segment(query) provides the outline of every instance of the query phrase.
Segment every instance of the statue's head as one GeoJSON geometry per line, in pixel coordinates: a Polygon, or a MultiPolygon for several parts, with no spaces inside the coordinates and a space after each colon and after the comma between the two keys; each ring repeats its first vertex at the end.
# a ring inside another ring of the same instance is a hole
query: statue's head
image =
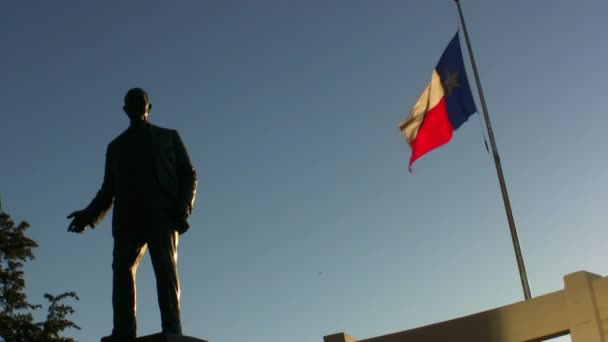
{"type": "Polygon", "coordinates": [[[149,102],[148,95],[143,89],[139,88],[131,88],[127,93],[124,98],[124,104],[123,108],[125,112],[132,122],[143,122],[147,121],[148,115],[150,111],[152,106],[149,102]]]}

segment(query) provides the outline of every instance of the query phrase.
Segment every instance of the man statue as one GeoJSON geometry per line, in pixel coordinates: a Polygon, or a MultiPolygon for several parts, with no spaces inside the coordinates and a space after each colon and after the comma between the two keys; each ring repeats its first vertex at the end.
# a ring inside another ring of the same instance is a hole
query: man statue
{"type": "Polygon", "coordinates": [[[183,143],[177,131],[159,127],[148,123],[148,115],[152,107],[144,89],[134,88],[128,91],[124,98],[124,110],[130,120],[130,126],[107,146],[104,178],[101,188],[86,209],[73,212],[68,217],[73,219],[68,228],[69,232],[83,233],[88,225],[92,228],[101,221],[107,211],[113,206],[112,233],[114,239],[113,262],[113,291],[112,295],[113,313],[113,330],[110,336],[104,337],[102,341],[128,341],[136,338],[136,293],[135,276],[137,268],[145,251],[149,249],[155,275],[163,332],[182,335],[179,298],[180,294],[177,267],[177,256],[178,236],[190,228],[186,220],[192,211],[197,185],[196,174],[183,143]]]}

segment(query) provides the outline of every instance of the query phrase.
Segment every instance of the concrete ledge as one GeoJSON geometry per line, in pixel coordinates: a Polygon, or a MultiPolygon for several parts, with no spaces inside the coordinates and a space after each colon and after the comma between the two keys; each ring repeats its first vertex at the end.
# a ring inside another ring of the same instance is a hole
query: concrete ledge
{"type": "MultiPolygon", "coordinates": [[[[564,276],[564,289],[527,300],[463,317],[395,333],[359,340],[359,342],[413,342],[446,341],[489,342],[506,342],[539,341],[569,334],[574,342],[608,342],[608,291],[608,277],[603,277],[584,271],[580,271],[564,276]]],[[[324,342],[355,342],[353,338],[344,333],[324,336],[324,342]]]]}
{"type": "Polygon", "coordinates": [[[356,340],[352,337],[344,333],[337,333],[339,334],[327,335],[329,336],[324,336],[324,342],[356,342],[356,340]]]}

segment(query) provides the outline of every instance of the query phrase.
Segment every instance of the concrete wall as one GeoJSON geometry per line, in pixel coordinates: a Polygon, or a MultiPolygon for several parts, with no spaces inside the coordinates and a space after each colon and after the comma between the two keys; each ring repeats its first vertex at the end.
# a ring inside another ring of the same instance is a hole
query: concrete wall
{"type": "Polygon", "coordinates": [[[539,341],[543,339],[570,334],[573,342],[608,342],[608,277],[603,277],[583,271],[564,276],[565,289],[527,300],[498,308],[451,320],[413,329],[381,336],[358,340],[344,333],[329,335],[324,337],[324,342],[427,342],[431,341],[508,342],[539,341]]]}

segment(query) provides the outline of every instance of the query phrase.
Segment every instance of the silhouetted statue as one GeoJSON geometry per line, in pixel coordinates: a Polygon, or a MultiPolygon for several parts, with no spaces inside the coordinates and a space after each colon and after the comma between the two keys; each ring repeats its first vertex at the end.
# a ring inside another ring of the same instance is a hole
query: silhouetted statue
{"type": "Polygon", "coordinates": [[[182,335],[179,299],[180,294],[177,267],[178,236],[189,228],[187,218],[191,213],[196,192],[197,178],[184,145],[177,131],[159,127],[148,123],[148,115],[151,109],[147,93],[139,88],[133,88],[125,95],[123,108],[130,120],[130,126],[107,146],[104,180],[101,188],[86,209],[73,212],[67,218],[73,218],[67,231],[83,233],[88,225],[92,228],[99,223],[110,208],[114,206],[112,232],[114,239],[113,262],[113,328],[112,335],[105,337],[101,341],[127,341],[136,337],[136,294],[135,273],[143,255],[148,247],[156,278],[157,290],[163,332],[182,335]]]}

